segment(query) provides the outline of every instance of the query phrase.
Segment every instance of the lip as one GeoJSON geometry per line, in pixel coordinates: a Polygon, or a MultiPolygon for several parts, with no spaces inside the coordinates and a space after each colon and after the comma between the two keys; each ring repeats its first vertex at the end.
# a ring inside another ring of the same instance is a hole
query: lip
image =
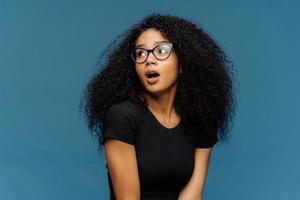
{"type": "Polygon", "coordinates": [[[159,79],[160,75],[156,70],[147,70],[145,74],[146,79],[149,84],[155,84],[159,79]],[[149,73],[153,73],[154,72],[158,74],[159,74],[159,76],[150,78],[147,77],[148,72],[149,73]]]}
{"type": "Polygon", "coordinates": [[[158,72],[159,71],[153,70],[147,70],[145,74],[146,79],[147,77],[148,72],[149,73],[153,73],[154,72],[160,75],[158,72]]]}
{"type": "Polygon", "coordinates": [[[154,84],[158,81],[160,77],[158,76],[159,77],[147,78],[146,79],[149,84],[154,84]]]}

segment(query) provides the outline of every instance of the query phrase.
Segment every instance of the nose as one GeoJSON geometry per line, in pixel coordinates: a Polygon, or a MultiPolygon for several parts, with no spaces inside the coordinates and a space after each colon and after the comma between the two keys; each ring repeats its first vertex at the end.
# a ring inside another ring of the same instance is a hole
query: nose
{"type": "Polygon", "coordinates": [[[146,61],[146,65],[148,65],[152,63],[154,63],[154,65],[157,61],[157,60],[153,54],[153,52],[150,52],[146,61]]]}

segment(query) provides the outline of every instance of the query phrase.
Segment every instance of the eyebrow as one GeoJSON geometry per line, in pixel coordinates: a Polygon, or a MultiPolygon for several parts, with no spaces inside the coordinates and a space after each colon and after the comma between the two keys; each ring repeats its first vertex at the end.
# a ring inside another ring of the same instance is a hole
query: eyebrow
{"type": "MultiPolygon", "coordinates": [[[[169,43],[169,41],[158,41],[154,42],[154,44],[167,43],[169,43]]],[[[135,46],[136,48],[140,47],[144,47],[146,45],[144,44],[139,44],[135,46]]]]}

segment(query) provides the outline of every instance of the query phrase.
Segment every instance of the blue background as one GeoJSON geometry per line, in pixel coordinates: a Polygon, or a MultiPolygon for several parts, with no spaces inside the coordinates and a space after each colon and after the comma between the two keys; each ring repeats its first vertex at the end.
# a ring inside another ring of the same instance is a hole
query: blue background
{"type": "Polygon", "coordinates": [[[79,101],[85,86],[96,69],[95,65],[101,52],[116,36],[153,11],[177,15],[196,22],[216,40],[234,63],[235,67],[239,72],[239,85],[236,91],[238,102],[237,114],[232,132],[231,145],[219,145],[215,147],[211,159],[203,200],[254,200],[278,199],[283,200],[300,199],[299,126],[300,96],[299,83],[299,39],[300,31],[298,22],[300,5],[297,1],[224,1],[155,1],[102,1],[90,0],[80,1],[68,0],[28,1],[0,0],[0,135],[0,199],[7,200],[17,199],[30,200],[34,199],[53,200],[109,199],[109,191],[106,173],[104,154],[99,155],[96,139],[90,136],[83,117],[79,113],[79,101]]]}

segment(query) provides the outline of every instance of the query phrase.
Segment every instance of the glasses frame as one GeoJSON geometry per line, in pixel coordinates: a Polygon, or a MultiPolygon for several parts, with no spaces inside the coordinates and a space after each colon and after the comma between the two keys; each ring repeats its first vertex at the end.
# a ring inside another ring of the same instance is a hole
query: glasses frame
{"type": "Polygon", "coordinates": [[[134,50],[132,50],[131,55],[131,57],[135,63],[141,64],[146,62],[148,58],[150,53],[152,53],[157,60],[164,60],[168,58],[171,54],[173,49],[173,45],[174,44],[170,43],[165,42],[165,43],[158,44],[158,45],[151,49],[147,49],[140,47],[134,48],[134,50]],[[156,48],[162,45],[166,45],[165,44],[169,45],[171,47],[170,52],[168,56],[166,58],[162,59],[157,58],[155,54],[153,53],[156,48]],[[133,52],[134,52],[138,49],[142,49],[146,51],[147,52],[147,56],[143,62],[138,62],[134,59],[133,52]]]}

